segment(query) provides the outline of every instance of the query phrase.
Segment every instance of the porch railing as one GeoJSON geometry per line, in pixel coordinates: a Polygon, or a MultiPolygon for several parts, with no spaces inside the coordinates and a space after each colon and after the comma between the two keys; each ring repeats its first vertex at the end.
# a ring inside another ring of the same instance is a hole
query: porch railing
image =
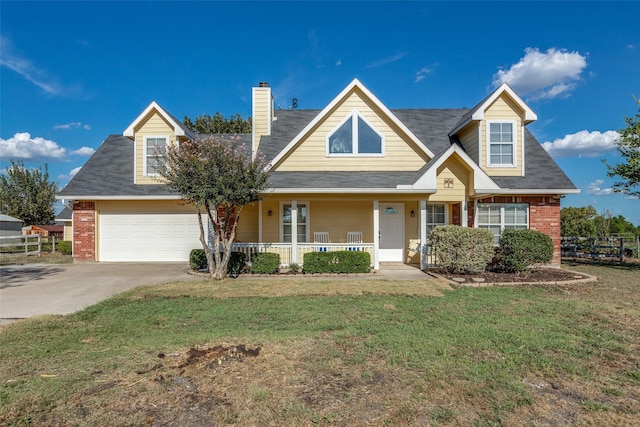
{"type": "MultiPolygon", "coordinates": [[[[298,243],[295,252],[297,256],[297,264],[303,265],[304,253],[317,252],[354,251],[363,251],[369,253],[373,264],[374,257],[374,247],[373,243],[298,243]]],[[[234,243],[231,250],[235,251],[245,253],[249,262],[254,254],[263,252],[276,253],[280,255],[281,265],[284,266],[290,265],[293,259],[294,246],[290,243],[234,243]]]]}

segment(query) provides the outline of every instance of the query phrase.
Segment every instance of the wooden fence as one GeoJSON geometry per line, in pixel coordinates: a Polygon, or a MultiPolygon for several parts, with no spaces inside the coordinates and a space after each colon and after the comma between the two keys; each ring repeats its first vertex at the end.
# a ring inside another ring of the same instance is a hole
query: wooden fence
{"type": "MultiPolygon", "coordinates": [[[[40,256],[42,252],[42,236],[38,234],[33,234],[29,235],[0,236],[0,255],[4,256],[13,255],[35,255],[40,256]]],[[[54,247],[55,243],[53,243],[54,247]]]]}
{"type": "Polygon", "coordinates": [[[623,261],[625,257],[629,257],[633,255],[633,250],[626,246],[624,237],[591,238],[577,237],[562,237],[561,242],[561,257],[601,259],[615,259],[623,261]]]}

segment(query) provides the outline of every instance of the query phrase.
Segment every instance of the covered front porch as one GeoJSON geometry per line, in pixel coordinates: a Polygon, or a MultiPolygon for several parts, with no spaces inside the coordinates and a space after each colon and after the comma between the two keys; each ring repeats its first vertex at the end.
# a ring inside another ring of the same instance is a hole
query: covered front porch
{"type": "Polygon", "coordinates": [[[246,207],[239,222],[237,237],[232,250],[246,253],[248,260],[255,253],[270,252],[279,254],[282,265],[303,264],[305,254],[310,252],[363,251],[370,254],[372,267],[377,270],[383,262],[410,264],[423,269],[434,263],[429,250],[429,233],[435,226],[450,224],[467,225],[467,202],[432,202],[426,199],[411,199],[387,196],[383,199],[373,199],[360,195],[350,197],[326,199],[320,196],[301,200],[285,198],[271,198],[246,207]],[[257,226],[251,231],[252,223],[257,226]]]}

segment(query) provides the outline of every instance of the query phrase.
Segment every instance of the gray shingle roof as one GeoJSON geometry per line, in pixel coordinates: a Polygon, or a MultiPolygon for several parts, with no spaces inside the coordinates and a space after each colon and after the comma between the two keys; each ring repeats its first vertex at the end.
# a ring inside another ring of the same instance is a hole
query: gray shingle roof
{"type": "MultiPolygon", "coordinates": [[[[85,165],[59,194],[61,198],[72,196],[137,196],[146,197],[175,195],[164,185],[137,185],[133,183],[134,169],[133,141],[121,135],[111,135],[103,143],[85,165]]],[[[411,185],[426,169],[427,165],[419,171],[363,172],[310,172],[306,171],[286,172],[273,171],[271,178],[271,187],[280,189],[295,188],[394,188],[398,185],[411,185]]],[[[525,135],[525,177],[492,177],[495,182],[503,188],[515,190],[575,190],[574,185],[527,129],[525,135]]],[[[438,157],[452,142],[447,134],[471,111],[467,109],[398,109],[392,111],[416,136],[425,145],[438,157]]],[[[272,124],[272,135],[261,137],[260,148],[268,162],[276,156],[316,117],[320,110],[277,110],[276,119],[272,124]]],[[[241,134],[241,142],[251,144],[251,134],[241,134]]]]}

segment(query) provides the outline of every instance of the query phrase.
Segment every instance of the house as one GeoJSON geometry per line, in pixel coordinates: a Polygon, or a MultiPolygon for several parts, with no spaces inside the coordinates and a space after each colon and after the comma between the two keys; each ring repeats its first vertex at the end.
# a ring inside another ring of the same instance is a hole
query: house
{"type": "Polygon", "coordinates": [[[63,209],[56,215],[54,219],[57,226],[58,225],[63,226],[63,234],[62,238],[66,241],[72,241],[73,230],[72,225],[72,209],[68,206],[65,205],[63,209]]]}
{"type": "Polygon", "coordinates": [[[23,221],[0,212],[0,236],[9,236],[20,235],[22,227],[23,221]]]}
{"type": "MultiPolygon", "coordinates": [[[[426,250],[430,229],[445,224],[487,228],[498,238],[505,227],[536,229],[550,235],[555,246],[554,263],[560,264],[560,201],[564,195],[579,192],[526,127],[538,117],[506,83],[502,85],[471,109],[390,109],[356,78],[320,110],[275,110],[271,87],[265,82],[252,89],[252,134],[242,136],[256,154],[259,150],[269,162],[272,183],[266,199],[244,208],[236,237],[236,250],[280,252],[282,263],[302,262],[305,251],[350,249],[370,251],[375,269],[382,262],[401,262],[427,266],[426,250]]],[[[109,136],[58,196],[73,203],[73,253],[77,261],[185,261],[191,249],[200,247],[197,219],[192,207],[186,206],[157,179],[155,154],[166,145],[196,137],[181,122],[153,101],[121,134],[109,136]]]]}
{"type": "Polygon", "coordinates": [[[58,239],[62,239],[64,234],[64,227],[60,225],[31,225],[22,228],[22,234],[27,235],[38,234],[43,237],[54,237],[58,239]]]}

